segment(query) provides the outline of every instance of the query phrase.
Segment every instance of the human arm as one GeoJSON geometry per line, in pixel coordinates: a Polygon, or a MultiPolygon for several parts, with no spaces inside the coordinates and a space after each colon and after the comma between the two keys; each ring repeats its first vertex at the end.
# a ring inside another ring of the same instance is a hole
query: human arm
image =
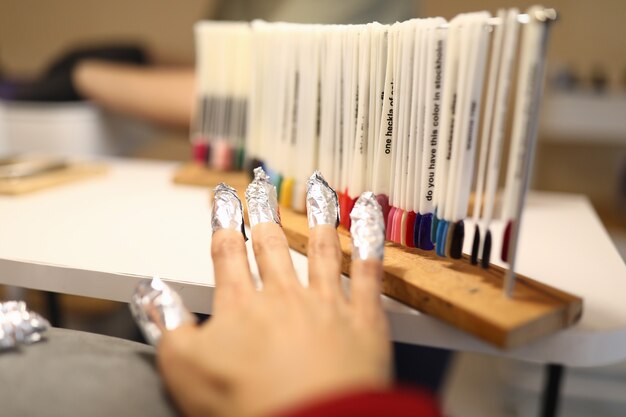
{"type": "Polygon", "coordinates": [[[73,72],[73,84],[81,95],[112,111],[123,113],[162,124],[180,127],[189,127],[194,107],[194,101],[195,77],[193,68],[154,68],[94,60],[85,60],[77,64],[73,72]]]}

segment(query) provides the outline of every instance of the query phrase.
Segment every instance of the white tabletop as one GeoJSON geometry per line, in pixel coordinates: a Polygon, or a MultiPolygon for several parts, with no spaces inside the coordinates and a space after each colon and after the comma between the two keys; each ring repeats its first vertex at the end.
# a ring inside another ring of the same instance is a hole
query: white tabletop
{"type": "MultiPolygon", "coordinates": [[[[115,160],[106,176],[19,197],[0,197],[0,283],[127,302],[138,280],[156,274],[169,281],[179,291],[189,308],[197,312],[210,313],[214,282],[209,251],[211,235],[207,189],[172,184],[171,177],[177,166],[173,163],[115,160]]],[[[394,340],[410,343],[468,351],[484,352],[541,362],[555,362],[576,366],[591,366],[626,360],[626,267],[587,199],[577,195],[532,192],[524,217],[519,256],[519,272],[584,298],[584,312],[580,322],[573,327],[514,350],[502,351],[441,322],[385,297],[385,303],[391,323],[394,340]]],[[[294,252],[291,257],[302,280],[306,281],[306,257],[294,252]]],[[[500,236],[497,224],[494,237],[500,236]]]]}

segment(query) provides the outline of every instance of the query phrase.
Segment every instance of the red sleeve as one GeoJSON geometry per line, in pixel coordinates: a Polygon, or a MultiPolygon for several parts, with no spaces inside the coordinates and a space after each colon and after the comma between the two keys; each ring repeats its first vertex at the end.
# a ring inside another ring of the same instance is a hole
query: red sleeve
{"type": "Polygon", "coordinates": [[[427,392],[414,389],[399,388],[388,391],[365,391],[322,400],[274,417],[396,417],[440,417],[441,415],[435,398],[427,392]]]}

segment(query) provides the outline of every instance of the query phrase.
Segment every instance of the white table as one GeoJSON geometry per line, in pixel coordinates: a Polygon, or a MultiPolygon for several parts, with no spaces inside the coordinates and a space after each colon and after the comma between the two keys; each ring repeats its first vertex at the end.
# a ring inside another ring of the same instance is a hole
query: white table
{"type": "MultiPolygon", "coordinates": [[[[169,281],[182,296],[189,308],[197,312],[210,313],[214,283],[209,249],[211,236],[208,191],[202,188],[174,185],[170,180],[176,166],[172,163],[113,160],[106,176],[20,197],[0,197],[0,283],[17,286],[126,302],[139,280],[156,274],[169,281]]],[[[545,363],[558,363],[570,366],[592,366],[612,363],[626,359],[626,267],[587,199],[583,196],[551,193],[534,193],[530,196],[523,224],[519,253],[519,272],[584,298],[584,313],[579,323],[571,328],[517,349],[502,351],[445,324],[390,299],[385,299],[394,340],[456,350],[489,353],[545,363]]],[[[306,277],[306,258],[294,252],[292,258],[302,280],[306,277]]]]}

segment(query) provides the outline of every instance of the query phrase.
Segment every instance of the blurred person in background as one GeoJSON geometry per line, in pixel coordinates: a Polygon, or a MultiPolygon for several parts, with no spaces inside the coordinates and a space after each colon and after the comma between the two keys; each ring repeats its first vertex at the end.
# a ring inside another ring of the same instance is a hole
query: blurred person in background
{"type": "MultiPolygon", "coordinates": [[[[12,100],[43,101],[64,101],[88,99],[107,109],[160,124],[188,128],[193,114],[195,80],[193,67],[168,67],[152,64],[147,51],[139,45],[123,43],[104,46],[82,47],[65,54],[54,61],[40,77],[33,80],[23,81],[18,77],[6,77],[0,81],[0,98],[12,100]]],[[[331,0],[310,1],[306,0],[239,0],[223,1],[213,0],[208,2],[208,10],[204,17],[208,19],[249,21],[255,19],[309,23],[366,23],[374,21],[389,22],[405,20],[415,16],[416,3],[412,0],[397,0],[390,2],[378,0],[346,0],[339,2],[331,0]]]]}

